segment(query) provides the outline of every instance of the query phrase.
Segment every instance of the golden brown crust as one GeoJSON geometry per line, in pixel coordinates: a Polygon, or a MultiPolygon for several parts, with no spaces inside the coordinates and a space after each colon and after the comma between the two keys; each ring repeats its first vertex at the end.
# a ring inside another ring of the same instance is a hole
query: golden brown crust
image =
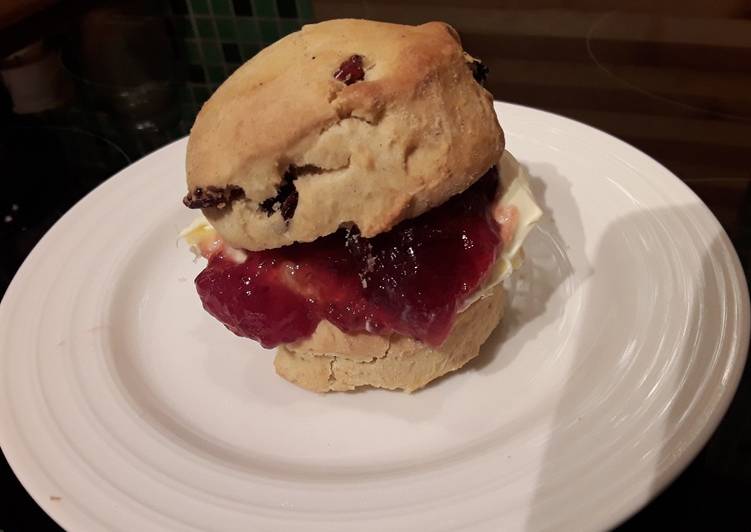
{"type": "Polygon", "coordinates": [[[459,368],[478,355],[480,347],[497,325],[503,315],[504,293],[502,286],[497,286],[489,296],[479,300],[459,315],[447,339],[441,346],[434,348],[416,340],[402,336],[394,335],[390,338],[367,334],[348,335],[327,322],[322,322],[314,334],[308,339],[280,347],[274,362],[277,373],[294,384],[312,391],[321,392],[351,390],[359,386],[370,386],[391,389],[401,389],[410,392],[423,387],[434,379],[459,368]]]}
{"type": "Polygon", "coordinates": [[[245,194],[223,208],[209,207],[203,211],[220,234],[233,246],[254,250],[278,247],[297,241],[310,241],[337,230],[342,224],[355,223],[366,238],[387,230],[403,219],[419,215],[466,188],[498,160],[503,150],[503,135],[492,107],[492,96],[474,80],[455,30],[439,22],[410,26],[346,19],[309,25],[270,46],[238,69],[204,105],[193,127],[188,145],[187,176],[189,190],[240,186],[245,194]],[[275,196],[285,173],[291,167],[299,169],[294,184],[299,195],[293,217],[286,221],[278,210],[269,216],[258,205],[275,196]],[[363,56],[365,80],[348,85],[333,78],[334,71],[353,53],[363,56]]]}

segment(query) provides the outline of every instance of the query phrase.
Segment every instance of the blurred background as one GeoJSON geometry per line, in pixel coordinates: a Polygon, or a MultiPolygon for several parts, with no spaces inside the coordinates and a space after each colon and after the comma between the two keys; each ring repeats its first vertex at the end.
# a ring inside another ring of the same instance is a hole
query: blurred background
{"type": "MultiPolygon", "coordinates": [[[[68,208],[99,183],[146,154],[187,134],[201,105],[227,76],[261,49],[306,23],[333,18],[354,17],[415,24],[431,20],[445,20],[459,30],[467,50],[490,66],[488,87],[497,99],[548,110],[593,125],[638,147],[674,172],[704,200],[730,234],[749,277],[751,265],[751,0],[412,0],[408,1],[308,0],[0,0],[0,173],[4,188],[0,198],[0,296],[37,240],[68,208]]],[[[750,530],[751,523],[751,379],[746,369],[738,394],[721,426],[703,452],[669,489],[620,528],[638,530],[657,526],[680,530],[750,530]]],[[[0,507],[0,531],[61,530],[32,502],[3,459],[0,470],[4,503],[0,507]]]]}

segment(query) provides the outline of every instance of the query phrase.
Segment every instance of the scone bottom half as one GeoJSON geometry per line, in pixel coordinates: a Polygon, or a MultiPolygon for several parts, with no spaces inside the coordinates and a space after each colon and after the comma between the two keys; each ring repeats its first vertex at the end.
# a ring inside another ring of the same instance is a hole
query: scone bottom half
{"type": "Polygon", "coordinates": [[[496,163],[504,150],[503,133],[493,109],[492,96],[482,87],[488,69],[463,50],[457,33],[447,24],[435,22],[414,26],[347,19],[308,25],[263,50],[233,73],[204,104],[190,133],[186,163],[188,192],[183,201],[190,208],[200,209],[218,232],[233,247],[254,251],[275,248],[299,242],[308,242],[354,225],[362,236],[369,238],[389,230],[403,220],[416,217],[467,189],[496,163]]]}
{"type": "Polygon", "coordinates": [[[458,316],[448,337],[440,346],[432,346],[405,336],[374,337],[370,335],[348,335],[327,322],[321,322],[312,337],[301,342],[280,347],[273,362],[278,375],[301,387],[315,392],[350,391],[366,386],[411,392],[418,390],[442,376],[459,369],[480,354],[480,349],[502,318],[504,309],[504,291],[502,285],[496,285],[488,296],[478,300],[458,316]]]}

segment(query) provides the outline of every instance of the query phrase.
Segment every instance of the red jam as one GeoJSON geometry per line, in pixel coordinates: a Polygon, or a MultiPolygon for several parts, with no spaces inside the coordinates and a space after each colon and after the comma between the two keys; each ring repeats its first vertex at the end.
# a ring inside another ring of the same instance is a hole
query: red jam
{"type": "Polygon", "coordinates": [[[257,252],[248,252],[247,260],[240,265],[220,253],[211,257],[207,266],[196,278],[196,286],[205,309],[236,334],[254,339],[267,348],[305,338],[312,334],[321,320],[327,320],[346,333],[366,332],[385,335],[397,333],[418,339],[432,345],[440,345],[448,335],[457,312],[468,295],[478,288],[495,260],[501,246],[500,228],[492,216],[492,206],[498,184],[497,174],[494,167],[467,190],[419,217],[402,222],[390,231],[368,239],[359,236],[355,230],[342,230],[312,242],[257,252]]]}

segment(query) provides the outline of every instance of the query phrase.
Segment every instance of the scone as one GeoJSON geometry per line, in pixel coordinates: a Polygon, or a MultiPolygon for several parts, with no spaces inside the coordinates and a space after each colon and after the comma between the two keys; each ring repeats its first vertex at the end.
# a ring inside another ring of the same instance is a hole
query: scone
{"type": "Polygon", "coordinates": [[[504,313],[502,281],[519,264],[522,240],[540,215],[520,166],[504,149],[504,136],[492,106],[492,96],[482,86],[487,69],[463,50],[457,33],[444,22],[407,26],[360,20],[336,20],[306,26],[269,47],[235,71],[204,105],[192,129],[187,151],[187,207],[201,209],[204,214],[182,234],[209,263],[195,281],[204,308],[236,334],[257,340],[266,347],[279,347],[275,365],[278,374],[298,385],[317,392],[348,390],[364,385],[413,391],[473,359],[504,313]]]}

